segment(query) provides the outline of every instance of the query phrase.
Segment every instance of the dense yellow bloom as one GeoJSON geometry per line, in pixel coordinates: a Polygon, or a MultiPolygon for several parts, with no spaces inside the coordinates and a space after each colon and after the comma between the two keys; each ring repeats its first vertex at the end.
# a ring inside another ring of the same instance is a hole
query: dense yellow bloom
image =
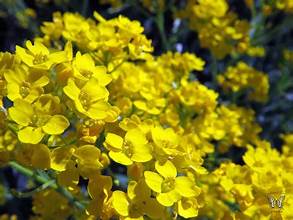
{"type": "Polygon", "coordinates": [[[223,74],[218,76],[218,83],[222,86],[224,90],[232,90],[233,92],[237,92],[241,90],[252,89],[251,93],[249,95],[249,99],[255,101],[259,102],[263,102],[267,101],[267,97],[269,89],[269,83],[268,76],[264,73],[257,70],[243,62],[239,62],[235,67],[228,67],[227,71],[223,74]]]}
{"type": "Polygon", "coordinates": [[[102,159],[102,156],[100,150],[96,147],[92,145],[83,145],[75,150],[73,154],[77,159],[78,168],[80,169],[80,172],[85,173],[92,173],[99,170],[103,168],[103,165],[100,160],[102,159]]]}
{"type": "Polygon", "coordinates": [[[199,113],[202,113],[208,111],[213,111],[216,106],[217,102],[216,102],[218,95],[217,93],[212,90],[209,89],[205,86],[196,81],[193,82],[184,82],[179,90],[176,91],[179,98],[182,103],[187,106],[191,108],[195,111],[199,113]],[[188,94],[195,94],[193,95],[186,95],[188,94]]]}
{"type": "Polygon", "coordinates": [[[192,29],[198,32],[199,37],[201,46],[205,48],[209,48],[216,57],[220,59],[224,58],[227,55],[234,51],[244,52],[248,49],[249,45],[249,25],[248,21],[238,19],[236,14],[228,10],[228,5],[227,0],[188,0],[186,6],[184,9],[178,13],[179,17],[186,18],[189,20],[189,24],[192,29]]]}
{"type": "MultiPolygon", "coordinates": [[[[223,97],[207,83],[202,83],[200,78],[206,74],[205,61],[193,53],[168,52],[157,56],[150,54],[153,50],[151,43],[143,33],[144,29],[140,23],[121,16],[107,20],[95,11],[93,20],[74,13],[54,13],[52,22],[45,22],[41,28],[43,35],[35,39],[34,44],[27,40],[25,49],[17,45],[16,54],[0,53],[0,167],[14,161],[32,169],[45,170],[43,178],[54,178],[52,185],[42,185],[33,192],[33,219],[63,219],[72,218],[93,220],[98,219],[106,220],[111,219],[131,220],[138,219],[175,219],[178,215],[185,218],[238,219],[253,219],[260,220],[273,218],[266,196],[273,194],[277,198],[280,192],[286,194],[284,209],[278,214],[280,219],[291,219],[293,206],[292,194],[293,176],[293,137],[291,133],[280,135],[283,140],[282,153],[273,148],[269,142],[260,138],[262,129],[256,120],[257,115],[252,108],[236,106],[223,97]],[[235,164],[230,160],[234,150],[243,151],[242,164],[235,164]],[[79,200],[84,207],[83,213],[71,206],[76,206],[79,200]],[[43,187],[53,187],[49,190],[43,190],[43,187]],[[55,187],[61,194],[54,192],[55,187]]],[[[227,0],[189,0],[178,16],[189,19],[189,26],[198,33],[201,47],[209,48],[215,58],[223,58],[229,54],[233,57],[240,53],[262,57],[265,53],[264,48],[250,45],[249,30],[250,24],[232,12],[227,0]]],[[[234,66],[229,66],[225,73],[218,75],[217,79],[223,90],[238,93],[247,92],[250,100],[263,102],[268,99],[269,82],[268,75],[255,69],[241,61],[234,66]]],[[[290,11],[290,4],[284,0],[274,1],[281,10],[290,11]]],[[[156,13],[155,5],[149,1],[142,1],[143,6],[156,13]]],[[[291,59],[291,51],[284,50],[284,57],[288,63],[291,59]]],[[[158,1],[159,10],[167,9],[166,1],[158,1]]],[[[124,1],[110,1],[117,4],[124,1]]],[[[249,6],[252,1],[246,1],[249,6]]]]}
{"type": "Polygon", "coordinates": [[[162,127],[157,126],[153,128],[152,127],[151,132],[153,141],[155,145],[155,151],[157,156],[160,157],[168,156],[173,155],[175,156],[181,153],[182,155],[183,151],[183,150],[179,148],[179,144],[180,138],[178,134],[176,134],[172,128],[163,129],[162,127]]]}

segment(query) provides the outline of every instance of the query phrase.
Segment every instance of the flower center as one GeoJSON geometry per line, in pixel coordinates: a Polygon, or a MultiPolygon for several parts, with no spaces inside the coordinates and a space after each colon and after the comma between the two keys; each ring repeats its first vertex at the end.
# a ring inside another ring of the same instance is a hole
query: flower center
{"type": "Polygon", "coordinates": [[[129,216],[131,216],[133,218],[137,218],[143,215],[143,214],[140,207],[136,204],[133,202],[132,202],[129,207],[129,216]]]}
{"type": "Polygon", "coordinates": [[[173,178],[166,178],[163,182],[161,188],[162,186],[162,192],[165,193],[170,191],[174,189],[175,187],[175,179],[173,178]]]}
{"type": "Polygon", "coordinates": [[[31,124],[36,127],[40,127],[44,126],[47,122],[49,120],[50,116],[46,115],[40,115],[34,114],[32,118],[31,124]]]}
{"type": "Polygon", "coordinates": [[[82,76],[83,76],[89,79],[92,75],[92,72],[87,70],[81,70],[80,72],[82,76]]]}
{"type": "Polygon", "coordinates": [[[20,95],[24,98],[29,95],[30,91],[30,83],[26,82],[23,82],[19,89],[19,91],[20,95]]]}
{"type": "Polygon", "coordinates": [[[83,107],[86,111],[90,108],[91,100],[87,93],[86,93],[82,91],[81,90],[79,97],[80,103],[81,103],[83,107]]]}
{"type": "Polygon", "coordinates": [[[133,154],[133,146],[131,142],[125,140],[123,146],[122,152],[129,157],[131,157],[133,154]]]}
{"type": "Polygon", "coordinates": [[[35,56],[33,62],[34,66],[35,65],[43,63],[48,60],[48,57],[46,55],[38,54],[36,55],[35,56]]]}

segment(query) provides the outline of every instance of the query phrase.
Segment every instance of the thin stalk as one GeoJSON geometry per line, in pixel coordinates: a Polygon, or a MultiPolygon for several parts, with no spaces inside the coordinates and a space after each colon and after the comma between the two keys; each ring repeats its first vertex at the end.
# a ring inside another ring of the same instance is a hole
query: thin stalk
{"type": "Polygon", "coordinates": [[[8,163],[11,167],[20,173],[26,176],[31,178],[37,182],[41,184],[47,184],[49,180],[50,182],[55,181],[55,182],[50,184],[51,185],[47,186],[55,190],[65,197],[69,202],[71,204],[77,208],[81,210],[83,210],[85,209],[84,205],[75,199],[71,193],[64,188],[58,185],[56,182],[55,180],[45,178],[45,177],[38,175],[32,170],[25,167],[21,165],[14,161],[12,161],[8,163]]]}
{"type": "Polygon", "coordinates": [[[217,59],[212,55],[211,71],[212,73],[212,81],[215,87],[217,86],[217,78],[218,68],[217,59]]]}
{"type": "Polygon", "coordinates": [[[157,16],[156,17],[155,22],[157,25],[160,35],[165,52],[166,51],[170,49],[170,46],[165,32],[164,25],[164,14],[162,12],[158,12],[157,16]]]}

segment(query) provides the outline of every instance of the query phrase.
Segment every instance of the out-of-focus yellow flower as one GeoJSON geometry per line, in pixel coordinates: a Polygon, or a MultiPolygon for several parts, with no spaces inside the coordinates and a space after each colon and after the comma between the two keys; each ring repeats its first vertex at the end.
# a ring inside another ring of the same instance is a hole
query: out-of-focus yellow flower
{"type": "Polygon", "coordinates": [[[50,151],[46,145],[42,144],[22,144],[21,146],[17,148],[16,154],[15,156],[17,161],[27,166],[31,166],[35,168],[44,169],[49,169],[50,167],[50,151]]]}
{"type": "Polygon", "coordinates": [[[219,75],[217,79],[219,83],[225,91],[232,90],[233,92],[237,92],[244,89],[253,89],[249,95],[249,99],[254,101],[261,102],[266,102],[268,97],[267,97],[269,89],[269,81],[268,77],[265,73],[258,71],[252,67],[248,66],[245,62],[240,62],[234,67],[228,67],[227,71],[223,74],[219,75]]]}

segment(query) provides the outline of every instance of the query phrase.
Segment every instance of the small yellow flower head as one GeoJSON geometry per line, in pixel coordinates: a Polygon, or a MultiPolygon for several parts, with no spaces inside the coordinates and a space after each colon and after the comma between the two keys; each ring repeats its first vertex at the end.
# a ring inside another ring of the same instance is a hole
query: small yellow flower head
{"type": "Polygon", "coordinates": [[[145,179],[146,183],[150,189],[157,193],[156,198],[158,202],[164,206],[171,206],[175,203],[179,201],[183,197],[189,198],[200,195],[200,190],[190,178],[186,176],[177,176],[177,171],[175,165],[171,161],[167,160],[166,162],[162,163],[158,161],[154,164],[157,172],[147,171],[144,172],[145,179]]]}
{"type": "Polygon", "coordinates": [[[60,63],[67,61],[67,57],[65,52],[64,51],[54,52],[50,52],[48,48],[41,43],[39,42],[34,42],[34,46],[31,42],[32,41],[27,41],[26,44],[27,49],[21,48],[23,47],[16,46],[16,54],[24,63],[30,67],[35,67],[33,68],[48,70],[51,66],[55,64],[60,63]]]}
{"type": "Polygon", "coordinates": [[[18,67],[13,71],[6,72],[4,75],[5,79],[7,83],[7,97],[11,100],[13,101],[19,98],[27,101],[31,103],[37,99],[44,91],[43,87],[47,85],[49,83],[49,79],[46,72],[34,69],[31,69],[26,66],[23,65],[18,67]]]}
{"type": "Polygon", "coordinates": [[[107,89],[99,83],[98,79],[92,78],[89,80],[82,86],[78,87],[73,78],[68,80],[67,84],[63,89],[65,94],[74,102],[76,110],[86,116],[92,119],[104,119],[108,117],[108,112],[111,106],[107,101],[108,99],[109,93],[107,89]]]}
{"type": "Polygon", "coordinates": [[[110,150],[109,155],[111,159],[118,163],[125,165],[130,165],[134,162],[146,162],[151,160],[152,158],[151,150],[151,146],[149,145],[144,133],[137,129],[132,129],[127,131],[124,138],[123,138],[118,135],[111,133],[107,134],[105,142],[105,146],[110,150]]]}
{"type": "Polygon", "coordinates": [[[50,113],[38,111],[40,110],[26,101],[21,99],[15,99],[13,107],[9,108],[9,115],[13,121],[19,125],[18,137],[21,142],[26,143],[36,144],[40,142],[46,133],[47,134],[54,135],[58,135],[62,134],[69,125],[67,118],[62,115],[51,115],[50,113]]]}
{"type": "Polygon", "coordinates": [[[101,153],[99,149],[93,145],[83,145],[75,150],[73,154],[76,158],[77,159],[78,169],[79,167],[81,173],[88,176],[91,173],[93,173],[102,169],[103,168],[103,164],[101,162],[102,157],[101,153]]]}

